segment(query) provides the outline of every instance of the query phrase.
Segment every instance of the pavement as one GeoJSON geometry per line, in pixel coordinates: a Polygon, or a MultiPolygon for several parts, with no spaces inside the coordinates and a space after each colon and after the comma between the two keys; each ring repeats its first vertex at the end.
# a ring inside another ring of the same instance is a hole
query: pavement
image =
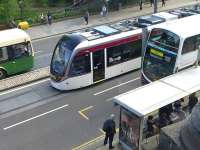
{"type": "MultiPolygon", "coordinates": [[[[83,17],[73,19],[63,20],[65,21],[56,22],[52,23],[52,25],[45,24],[45,25],[36,26],[32,27],[25,31],[31,36],[32,40],[36,40],[39,39],[53,36],[58,35],[69,32],[70,31],[76,30],[84,28],[89,28],[87,27],[113,22],[124,19],[129,18],[140,16],[153,13],[153,7],[151,7],[149,3],[145,3],[142,10],[139,10],[139,6],[137,6],[126,8],[122,9],[118,11],[108,12],[108,15],[105,17],[100,16],[100,14],[98,15],[94,15],[89,17],[89,24],[87,25],[86,26],[83,17]]],[[[160,1],[158,4],[158,12],[185,6],[192,5],[197,4],[195,3],[200,3],[200,0],[199,2],[195,0],[175,0],[177,1],[171,0],[167,0],[166,2],[166,6],[162,7],[160,1]]]]}
{"type": "MultiPolygon", "coordinates": [[[[142,10],[139,10],[139,6],[136,6],[127,8],[123,8],[118,11],[108,12],[108,14],[105,18],[99,15],[94,15],[89,17],[89,24],[85,25],[83,18],[78,18],[70,19],[58,22],[53,22],[52,25],[46,25],[48,24],[38,26],[34,26],[25,31],[31,36],[32,41],[33,40],[37,40],[45,38],[64,34],[71,31],[89,27],[92,26],[114,22],[118,20],[140,16],[150,14],[154,13],[153,12],[153,7],[151,7],[149,3],[145,3],[142,10]]],[[[13,77],[5,79],[0,81],[0,91],[1,91],[26,84],[40,79],[49,77],[49,68],[43,68],[38,70],[37,70],[13,77]]],[[[199,3],[200,3],[200,1],[192,0],[167,0],[166,2],[166,6],[162,7],[160,1],[158,4],[158,12],[185,6],[192,5],[199,3]]],[[[79,149],[84,150],[107,150],[109,146],[103,146],[103,142],[104,136],[103,133],[101,136],[94,139],[80,146],[79,149]]],[[[118,133],[115,137],[113,144],[115,146],[114,150],[120,150],[121,148],[118,143],[118,133]]]]}

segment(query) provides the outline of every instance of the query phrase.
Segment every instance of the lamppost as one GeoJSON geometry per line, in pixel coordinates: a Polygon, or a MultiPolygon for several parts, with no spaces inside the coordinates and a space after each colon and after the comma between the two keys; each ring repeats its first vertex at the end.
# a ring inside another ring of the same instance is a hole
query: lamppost
{"type": "Polygon", "coordinates": [[[23,0],[19,0],[18,4],[20,9],[20,14],[21,20],[23,18],[23,14],[24,2],[23,0]]]}
{"type": "Polygon", "coordinates": [[[157,13],[157,0],[154,0],[154,13],[157,13]]]}

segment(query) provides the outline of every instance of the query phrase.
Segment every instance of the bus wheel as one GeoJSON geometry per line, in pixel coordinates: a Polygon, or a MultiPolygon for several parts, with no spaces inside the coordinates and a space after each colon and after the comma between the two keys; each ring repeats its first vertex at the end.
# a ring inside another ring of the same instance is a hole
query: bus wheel
{"type": "Polygon", "coordinates": [[[0,69],[0,79],[4,79],[6,76],[6,72],[2,69],[0,69]]]}

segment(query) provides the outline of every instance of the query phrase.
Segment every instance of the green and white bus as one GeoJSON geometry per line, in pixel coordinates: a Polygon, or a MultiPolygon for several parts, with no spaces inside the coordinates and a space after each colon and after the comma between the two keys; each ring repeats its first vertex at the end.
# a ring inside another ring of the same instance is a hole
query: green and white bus
{"type": "Polygon", "coordinates": [[[31,42],[30,36],[24,31],[20,29],[9,29],[11,30],[6,30],[0,31],[0,79],[2,79],[10,75],[12,75],[21,72],[30,70],[33,66],[34,62],[34,53],[33,48],[31,42]]]}

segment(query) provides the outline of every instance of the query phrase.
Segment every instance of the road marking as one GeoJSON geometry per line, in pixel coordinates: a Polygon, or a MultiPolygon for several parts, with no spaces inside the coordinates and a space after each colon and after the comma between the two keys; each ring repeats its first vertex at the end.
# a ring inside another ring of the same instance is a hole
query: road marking
{"type": "MultiPolygon", "coordinates": [[[[105,132],[101,129],[98,130],[102,133],[103,133],[103,134],[89,141],[82,144],[81,145],[71,149],[73,150],[77,150],[85,148],[90,144],[92,144],[96,142],[98,141],[96,140],[100,140],[104,138],[105,134],[105,132]]],[[[119,132],[119,128],[117,128],[116,130],[117,134],[119,132]]]]}
{"type": "Polygon", "coordinates": [[[77,150],[82,149],[88,146],[88,145],[93,143],[97,141],[98,140],[102,139],[104,136],[105,135],[100,135],[102,136],[99,136],[85,143],[81,144],[81,145],[71,149],[73,150],[77,150]]]}
{"type": "Polygon", "coordinates": [[[83,109],[79,111],[78,111],[81,116],[88,120],[90,119],[83,113],[83,112],[88,110],[94,107],[95,106],[90,106],[88,107],[83,109]]]}
{"type": "Polygon", "coordinates": [[[35,51],[34,54],[42,53],[42,51],[35,51]]]}
{"type": "Polygon", "coordinates": [[[101,129],[98,130],[103,134],[105,134],[105,132],[101,129]]]}
{"type": "Polygon", "coordinates": [[[97,93],[96,93],[92,95],[96,96],[109,91],[118,87],[122,86],[131,82],[133,82],[140,79],[140,77],[136,78],[132,80],[130,80],[126,82],[120,84],[107,89],[97,93]]]}
{"type": "Polygon", "coordinates": [[[106,99],[106,102],[112,101],[113,99],[113,97],[111,98],[106,99]]]}
{"type": "Polygon", "coordinates": [[[13,92],[26,88],[31,86],[39,84],[43,82],[45,82],[51,79],[48,78],[46,79],[42,79],[44,80],[37,81],[33,83],[26,85],[13,89],[0,93],[0,96],[3,95],[13,92]]]}
{"type": "Polygon", "coordinates": [[[67,104],[65,105],[64,105],[55,109],[49,111],[39,115],[33,117],[22,121],[7,127],[3,128],[3,130],[8,130],[9,129],[20,125],[33,120],[35,119],[43,116],[51,113],[64,108],[70,105],[67,104]]]}

